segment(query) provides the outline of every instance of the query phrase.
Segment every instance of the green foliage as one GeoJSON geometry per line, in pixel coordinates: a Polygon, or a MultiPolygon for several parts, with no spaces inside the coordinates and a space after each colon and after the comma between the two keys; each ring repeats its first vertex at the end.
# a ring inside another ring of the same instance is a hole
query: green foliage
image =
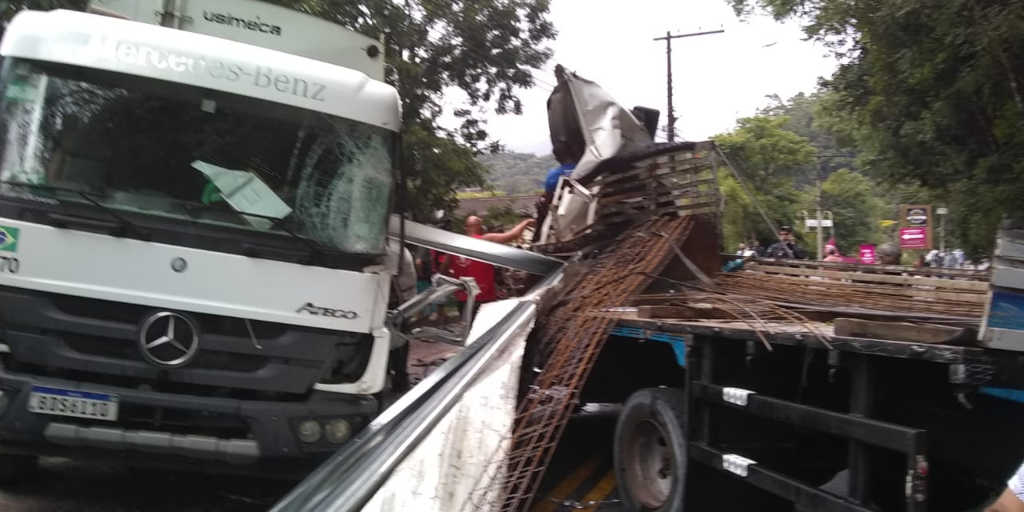
{"type": "MultiPolygon", "coordinates": [[[[835,235],[841,251],[851,255],[860,243],[876,243],[886,239],[880,221],[902,197],[896,193],[888,195],[872,180],[856,172],[839,166],[843,164],[854,166],[858,157],[856,151],[840,150],[829,131],[823,127],[820,105],[825,98],[823,94],[799,95],[785,101],[776,96],[768,97],[774,102],[757,116],[740,120],[737,129],[730,133],[718,136],[715,140],[748,182],[756,198],[776,226],[788,224],[795,228],[804,245],[814,254],[815,232],[803,231],[804,211],[811,217],[815,209],[816,175],[822,179],[822,209],[833,213],[836,223],[835,235]]],[[[727,249],[755,240],[767,245],[776,241],[775,235],[764,221],[751,199],[731,173],[719,171],[719,180],[724,200],[723,229],[727,249]]]]}
{"type": "Polygon", "coordinates": [[[745,177],[756,186],[782,185],[805,165],[813,162],[815,151],[807,139],[784,128],[791,119],[785,116],[756,116],[738,120],[738,126],[733,132],[713,137],[716,143],[734,163],[739,163],[746,172],[745,177]]]}
{"type": "Polygon", "coordinates": [[[485,154],[479,157],[480,162],[488,168],[489,172],[487,178],[489,183],[496,189],[512,195],[541,194],[543,189],[543,185],[548,171],[558,165],[552,156],[539,156],[527,153],[505,152],[507,153],[485,154]]]}
{"type": "Polygon", "coordinates": [[[523,214],[515,210],[509,206],[491,206],[482,217],[487,228],[493,232],[500,232],[509,230],[524,219],[523,214]]]}
{"type": "MultiPolygon", "coordinates": [[[[855,170],[859,167],[856,161],[858,155],[857,151],[843,147],[837,143],[832,128],[828,123],[832,120],[822,110],[822,105],[828,101],[828,94],[818,92],[808,95],[801,92],[787,100],[783,100],[777,95],[769,95],[768,99],[773,103],[759,112],[763,116],[784,116],[788,118],[783,128],[807,139],[816,152],[817,171],[822,179],[827,179],[831,173],[845,168],[855,170]]],[[[795,178],[798,186],[808,187],[815,185],[814,172],[796,174],[795,178]]]]}
{"type": "Polygon", "coordinates": [[[889,182],[919,183],[947,200],[961,242],[973,253],[987,252],[993,244],[997,220],[1004,214],[1021,212],[1024,204],[1024,2],[1009,0],[728,0],[741,15],[763,8],[778,19],[796,18],[804,21],[807,35],[830,46],[842,62],[838,71],[825,85],[831,96],[826,105],[839,135],[865,153],[864,159],[876,175],[889,182]]]}
{"type": "Polygon", "coordinates": [[[555,36],[555,29],[547,17],[550,0],[470,0],[457,5],[439,0],[410,0],[400,4],[384,0],[356,0],[345,2],[322,0],[274,0],[279,4],[299,9],[338,23],[383,41],[387,58],[387,81],[398,89],[403,105],[403,126],[406,133],[401,162],[402,170],[411,177],[406,198],[413,215],[422,216],[433,210],[452,206],[456,189],[485,185],[486,168],[474,157],[484,151],[497,152],[503,149],[499,143],[491,141],[482,116],[491,107],[497,114],[522,114],[522,104],[515,91],[533,86],[532,68],[538,68],[550,58],[551,52],[544,44],[555,36]],[[437,123],[443,112],[442,100],[446,89],[457,88],[468,97],[467,103],[453,112],[462,123],[457,129],[449,130],[437,123]]]}
{"type": "Polygon", "coordinates": [[[456,189],[464,187],[481,187],[486,184],[473,150],[452,138],[439,135],[419,124],[404,127],[403,170],[406,177],[406,187],[408,191],[405,201],[413,215],[418,218],[428,218],[430,213],[439,209],[451,211],[457,206],[456,189]]]}
{"type": "MultiPolygon", "coordinates": [[[[805,202],[804,195],[796,186],[794,176],[807,171],[807,164],[813,161],[814,151],[808,140],[784,128],[789,121],[787,116],[757,116],[738,120],[739,127],[732,132],[714,137],[715,141],[741,174],[770,219],[778,226],[795,223],[799,213],[799,206],[805,202]]],[[[763,244],[771,244],[776,238],[739,182],[728,171],[719,171],[719,181],[724,200],[723,225],[725,248],[731,249],[741,242],[747,242],[757,239],[763,244]]]]}
{"type": "MultiPolygon", "coordinates": [[[[723,234],[726,251],[732,250],[740,243],[749,243],[756,240],[766,247],[778,241],[777,236],[764,221],[750,197],[728,170],[719,169],[719,181],[725,205],[723,213],[723,234]]],[[[795,224],[800,217],[800,205],[805,204],[809,197],[807,193],[797,189],[791,185],[769,191],[762,189],[753,190],[754,195],[771,220],[776,223],[776,227],[795,224]]]]}
{"type": "Polygon", "coordinates": [[[485,227],[489,232],[500,232],[509,230],[525,218],[523,213],[517,211],[511,207],[507,206],[489,206],[486,212],[470,212],[464,215],[453,216],[452,231],[461,234],[465,234],[465,219],[471,215],[477,215],[482,219],[485,227]]]}
{"type": "Polygon", "coordinates": [[[843,169],[831,174],[822,184],[822,206],[824,210],[831,211],[835,219],[835,235],[841,253],[848,255],[855,255],[859,244],[866,243],[878,243],[883,241],[880,223],[886,206],[884,201],[878,197],[876,185],[868,177],[843,169]]]}

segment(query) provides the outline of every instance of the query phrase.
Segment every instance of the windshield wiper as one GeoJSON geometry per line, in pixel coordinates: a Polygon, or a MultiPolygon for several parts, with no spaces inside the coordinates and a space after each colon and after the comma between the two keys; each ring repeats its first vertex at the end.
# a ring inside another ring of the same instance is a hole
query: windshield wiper
{"type": "Polygon", "coordinates": [[[185,203],[181,205],[191,213],[191,210],[210,211],[216,211],[236,214],[248,217],[263,219],[271,221],[270,228],[279,227],[284,232],[307,248],[310,252],[311,257],[320,257],[324,255],[324,250],[309,240],[297,234],[285,226],[284,222],[285,218],[282,218],[258,214],[244,212],[232,209],[203,204],[185,203]]]}
{"type": "Polygon", "coordinates": [[[151,238],[149,231],[141,227],[119,214],[113,209],[104,205],[88,194],[79,190],[71,188],[40,184],[27,183],[3,180],[0,184],[18,187],[65,192],[75,194],[82,198],[118,222],[120,229],[111,232],[110,235],[120,237],[131,234],[134,234],[141,239],[147,241],[151,238]]]}

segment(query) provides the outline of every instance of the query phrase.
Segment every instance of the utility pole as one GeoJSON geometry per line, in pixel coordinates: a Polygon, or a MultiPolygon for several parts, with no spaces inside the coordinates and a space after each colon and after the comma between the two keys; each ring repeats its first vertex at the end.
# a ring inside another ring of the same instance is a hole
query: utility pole
{"type": "Polygon", "coordinates": [[[936,211],[940,218],[940,253],[945,254],[946,250],[946,246],[945,242],[946,236],[946,217],[949,211],[947,207],[940,207],[936,209],[936,211]]]}
{"type": "Polygon", "coordinates": [[[718,30],[674,35],[670,32],[666,32],[666,36],[662,37],[654,38],[655,41],[665,40],[666,44],[667,66],[667,137],[669,142],[675,141],[675,122],[678,120],[674,113],[673,102],[672,50],[672,40],[682,38],[699,36],[712,34],[723,33],[723,29],[718,30]]]}
{"type": "MultiPolygon", "coordinates": [[[[816,190],[816,197],[815,201],[816,205],[816,211],[817,225],[816,238],[817,258],[819,262],[823,259],[823,220],[821,204],[822,187],[821,184],[821,174],[820,170],[816,170],[815,174],[816,190]]],[[[819,161],[819,165],[822,165],[819,161]]]]}
{"type": "MultiPolygon", "coordinates": [[[[816,243],[817,247],[816,253],[819,261],[823,259],[824,255],[823,227],[822,194],[822,186],[821,177],[826,169],[825,161],[822,159],[844,157],[842,154],[820,154],[813,157],[818,160],[817,164],[814,168],[815,178],[815,201],[817,225],[816,243]]],[[[834,220],[833,218],[833,237],[834,235],[834,220]]]]}

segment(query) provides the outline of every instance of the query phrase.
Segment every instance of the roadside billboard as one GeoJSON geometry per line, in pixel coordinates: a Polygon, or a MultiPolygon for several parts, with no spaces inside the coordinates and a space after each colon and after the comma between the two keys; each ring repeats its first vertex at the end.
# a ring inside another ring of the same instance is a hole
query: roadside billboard
{"type": "Polygon", "coordinates": [[[876,255],[875,251],[876,247],[874,244],[865,244],[859,246],[859,259],[860,263],[865,264],[874,264],[877,262],[876,255]]]}
{"type": "Polygon", "coordinates": [[[900,247],[904,249],[929,250],[933,248],[932,233],[932,209],[930,205],[901,205],[899,239],[900,247]]]}

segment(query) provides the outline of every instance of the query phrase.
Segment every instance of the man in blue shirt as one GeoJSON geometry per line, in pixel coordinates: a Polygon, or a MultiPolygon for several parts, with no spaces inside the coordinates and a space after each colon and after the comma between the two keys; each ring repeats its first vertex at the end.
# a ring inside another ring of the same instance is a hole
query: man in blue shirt
{"type": "Polygon", "coordinates": [[[563,164],[550,170],[547,175],[544,188],[546,195],[553,195],[559,180],[563,176],[570,176],[576,165],[575,163],[569,163],[567,164],[563,164]]]}
{"type": "Polygon", "coordinates": [[[573,143],[563,140],[553,142],[553,155],[560,165],[550,170],[546,176],[543,197],[536,205],[538,229],[534,232],[533,242],[538,242],[541,232],[541,228],[546,217],[560,178],[564,176],[569,176],[575,168],[579,160],[583,155],[585,150],[580,143],[573,143]]]}
{"type": "Polygon", "coordinates": [[[560,165],[550,170],[546,177],[544,191],[544,203],[550,204],[557,187],[559,179],[563,176],[569,176],[575,168],[584,151],[583,148],[577,147],[573,144],[565,141],[556,141],[553,145],[553,154],[560,165]]]}

